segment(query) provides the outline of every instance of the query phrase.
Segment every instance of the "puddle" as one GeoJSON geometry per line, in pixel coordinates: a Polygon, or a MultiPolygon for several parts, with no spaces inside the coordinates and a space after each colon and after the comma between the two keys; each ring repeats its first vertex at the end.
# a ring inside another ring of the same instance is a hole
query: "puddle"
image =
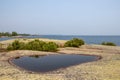
{"type": "Polygon", "coordinates": [[[17,57],[15,58],[10,60],[10,62],[11,62],[16,65],[23,69],[35,72],[47,72],[62,68],[64,68],[75,65],[83,63],[97,60],[99,58],[96,56],[84,55],[68,54],[58,54],[60,55],[55,55],[39,56],[38,55],[30,56],[17,57]]]}

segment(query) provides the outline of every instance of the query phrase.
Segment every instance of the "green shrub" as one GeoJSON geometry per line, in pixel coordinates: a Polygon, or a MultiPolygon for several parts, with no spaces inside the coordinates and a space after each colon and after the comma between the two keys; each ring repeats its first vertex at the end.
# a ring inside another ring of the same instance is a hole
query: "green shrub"
{"type": "Polygon", "coordinates": [[[116,44],[112,42],[103,42],[100,44],[104,45],[111,46],[116,46],[116,44]]]}
{"type": "Polygon", "coordinates": [[[7,48],[7,50],[14,50],[12,45],[9,45],[7,48]]]}
{"type": "Polygon", "coordinates": [[[20,47],[20,42],[17,40],[15,40],[12,44],[13,50],[18,50],[20,47]]]}
{"type": "Polygon", "coordinates": [[[44,41],[34,40],[35,41],[28,42],[26,46],[28,50],[35,50],[42,51],[43,49],[43,45],[46,43],[44,41]]]}
{"type": "Polygon", "coordinates": [[[19,45],[20,45],[19,49],[21,50],[25,50],[26,48],[26,44],[24,42],[20,42],[19,45]]]}
{"type": "Polygon", "coordinates": [[[52,42],[49,42],[44,45],[43,46],[43,51],[53,51],[51,52],[57,51],[58,45],[56,43],[52,42]]]}
{"type": "Polygon", "coordinates": [[[58,45],[57,44],[53,42],[49,42],[47,43],[43,41],[41,41],[37,39],[33,40],[35,41],[31,41],[25,44],[26,43],[20,42],[17,40],[15,40],[12,44],[7,47],[7,50],[31,50],[44,51],[57,51],[58,45]]]}
{"type": "Polygon", "coordinates": [[[68,41],[63,45],[66,47],[78,47],[82,45],[84,45],[85,42],[81,39],[76,38],[72,38],[74,39],[68,41]]]}
{"type": "Polygon", "coordinates": [[[21,42],[20,42],[17,40],[16,40],[6,48],[8,49],[6,50],[22,50],[26,49],[26,47],[25,43],[21,42]]]}

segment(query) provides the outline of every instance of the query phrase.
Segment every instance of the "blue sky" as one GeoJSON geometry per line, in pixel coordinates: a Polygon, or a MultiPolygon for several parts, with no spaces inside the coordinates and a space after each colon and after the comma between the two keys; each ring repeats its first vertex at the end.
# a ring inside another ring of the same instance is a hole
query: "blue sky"
{"type": "Polygon", "coordinates": [[[0,0],[0,31],[4,32],[9,31],[7,32],[16,31],[20,33],[40,34],[48,34],[67,35],[120,35],[120,0],[0,0]]]}

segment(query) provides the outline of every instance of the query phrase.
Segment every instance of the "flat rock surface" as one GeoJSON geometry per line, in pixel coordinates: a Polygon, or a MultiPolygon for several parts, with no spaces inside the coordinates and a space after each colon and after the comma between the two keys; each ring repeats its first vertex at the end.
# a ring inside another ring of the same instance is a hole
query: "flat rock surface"
{"type": "Polygon", "coordinates": [[[23,50],[19,50],[7,52],[0,52],[0,80],[120,80],[120,47],[107,46],[97,45],[84,45],[79,48],[59,48],[59,51],[57,53],[47,52],[33,51],[23,50]],[[34,55],[41,55],[58,54],[62,54],[60,53],[69,54],[78,54],[91,55],[95,55],[103,57],[99,60],[91,62],[81,64],[73,66],[67,67],[68,68],[63,68],[53,71],[45,73],[36,73],[27,71],[23,69],[19,68],[14,65],[10,64],[8,60],[11,58],[18,57],[16,56],[34,55]]]}

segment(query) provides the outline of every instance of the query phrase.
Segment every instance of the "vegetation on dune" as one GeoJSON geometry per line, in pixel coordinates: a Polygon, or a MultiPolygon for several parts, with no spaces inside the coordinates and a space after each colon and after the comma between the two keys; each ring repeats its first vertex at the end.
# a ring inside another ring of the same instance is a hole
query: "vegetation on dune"
{"type": "Polygon", "coordinates": [[[19,40],[15,40],[12,44],[7,47],[7,50],[31,50],[44,51],[57,51],[58,45],[54,42],[47,42],[49,43],[42,41],[41,41],[37,39],[33,40],[35,41],[31,41],[27,43],[21,42],[19,40]]]}
{"type": "Polygon", "coordinates": [[[66,47],[78,47],[85,44],[84,40],[76,38],[72,38],[74,39],[68,41],[63,45],[66,47]]]}
{"type": "Polygon", "coordinates": [[[26,47],[25,43],[21,42],[20,42],[17,40],[16,40],[6,48],[8,49],[6,50],[21,50],[26,48],[26,47]]]}
{"type": "Polygon", "coordinates": [[[56,43],[52,42],[49,42],[44,45],[43,46],[43,51],[57,51],[58,45],[56,43]]]}
{"type": "Polygon", "coordinates": [[[104,45],[109,46],[116,46],[116,44],[112,42],[103,42],[100,44],[104,45]]]}
{"type": "Polygon", "coordinates": [[[36,39],[33,41],[31,41],[26,44],[26,49],[30,50],[34,50],[43,51],[43,45],[46,43],[44,41],[40,41],[36,39]]]}

